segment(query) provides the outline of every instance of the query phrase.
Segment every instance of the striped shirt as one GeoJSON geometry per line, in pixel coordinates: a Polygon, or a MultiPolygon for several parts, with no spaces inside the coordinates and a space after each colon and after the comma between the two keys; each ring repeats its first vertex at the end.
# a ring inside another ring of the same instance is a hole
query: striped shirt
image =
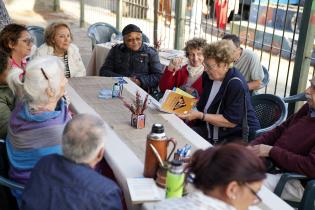
{"type": "Polygon", "coordinates": [[[68,54],[69,53],[65,52],[63,59],[65,66],[65,76],[66,78],[70,78],[71,76],[69,67],[68,58],[68,54]]]}

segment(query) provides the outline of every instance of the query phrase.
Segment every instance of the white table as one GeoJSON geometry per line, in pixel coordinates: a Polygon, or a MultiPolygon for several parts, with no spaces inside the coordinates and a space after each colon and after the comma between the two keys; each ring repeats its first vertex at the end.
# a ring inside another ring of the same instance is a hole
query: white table
{"type": "MultiPolygon", "coordinates": [[[[87,76],[97,76],[99,75],[99,71],[106,59],[107,55],[111,48],[115,43],[107,42],[109,43],[104,43],[95,45],[89,63],[87,67],[87,76]]],[[[184,51],[176,50],[171,50],[163,49],[159,51],[159,53],[160,61],[162,65],[167,66],[169,65],[170,59],[174,57],[175,56],[183,56],[184,58],[185,54],[184,51]]],[[[187,60],[184,61],[187,62],[187,60]]]]}
{"type": "MultiPolygon", "coordinates": [[[[105,158],[113,171],[118,182],[124,193],[128,209],[140,209],[141,205],[132,205],[126,180],[127,178],[140,177],[142,176],[144,167],[143,160],[140,160],[138,155],[133,152],[119,136],[114,130],[113,125],[109,122],[105,121],[106,127],[106,149],[105,158]]],[[[181,120],[173,114],[169,114],[159,113],[158,115],[164,118],[169,123],[173,125],[176,130],[181,132],[182,137],[190,141],[189,143],[195,148],[206,148],[212,145],[206,141],[191,129],[181,120]]],[[[263,187],[259,194],[264,202],[256,209],[273,210],[292,210],[292,208],[271,192],[264,187],[263,187]]],[[[69,84],[67,87],[67,91],[71,99],[71,107],[75,113],[87,113],[96,115],[101,117],[98,112],[89,106],[87,102],[83,100],[77,92],[69,84]]],[[[138,90],[143,98],[146,94],[146,92],[140,88],[127,78],[124,79],[128,82],[123,88],[134,95],[138,90]]],[[[82,78],[69,79],[71,84],[72,80],[76,80],[82,84],[82,90],[87,89],[88,85],[85,86],[82,82],[82,78]]],[[[155,109],[154,103],[159,103],[149,96],[153,103],[149,104],[150,109],[155,109]]],[[[97,97],[97,88],[95,91],[95,97],[97,97]]],[[[146,139],[144,135],[142,139],[146,139]]],[[[102,78],[105,79],[112,79],[110,78],[102,78]]],[[[95,80],[100,79],[96,77],[95,80]]],[[[88,76],[87,79],[91,79],[88,76]]]]}

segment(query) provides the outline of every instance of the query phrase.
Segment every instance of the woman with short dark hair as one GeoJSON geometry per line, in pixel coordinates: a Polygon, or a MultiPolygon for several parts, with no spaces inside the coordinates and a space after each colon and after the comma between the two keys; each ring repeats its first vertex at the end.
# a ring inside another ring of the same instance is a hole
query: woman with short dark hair
{"type": "Polygon", "coordinates": [[[10,24],[6,26],[5,26],[3,30],[0,32],[0,48],[3,49],[6,53],[10,55],[12,67],[17,67],[22,69],[25,70],[26,62],[26,57],[30,55],[32,50],[33,42],[33,40],[27,29],[24,25],[16,24],[10,24]]]}
{"type": "Polygon", "coordinates": [[[169,66],[165,70],[160,80],[159,85],[161,91],[164,92],[168,89],[173,89],[174,87],[178,87],[195,96],[195,97],[199,97],[202,93],[202,76],[204,69],[203,63],[204,59],[202,50],[207,44],[205,39],[199,38],[195,38],[186,42],[185,51],[186,56],[188,59],[188,64],[181,66],[183,61],[182,58],[176,58],[172,59],[169,66]]]}
{"type": "Polygon", "coordinates": [[[197,105],[197,110],[193,110],[178,116],[187,120],[197,120],[194,125],[194,130],[211,143],[214,144],[226,142],[242,138],[245,140],[255,135],[255,131],[260,128],[259,122],[253,109],[247,83],[241,73],[235,68],[230,66],[233,61],[236,48],[231,40],[222,40],[208,45],[203,49],[205,71],[202,76],[203,92],[197,105]]]}
{"type": "Polygon", "coordinates": [[[249,206],[258,204],[261,200],[258,194],[262,186],[263,181],[266,177],[265,172],[265,167],[261,159],[242,145],[234,144],[225,144],[227,145],[213,147],[203,150],[197,150],[192,157],[192,160],[188,167],[188,172],[193,178],[193,186],[198,189],[182,198],[166,200],[156,204],[151,209],[158,209],[169,210],[173,209],[190,210],[247,210],[249,206]]]}

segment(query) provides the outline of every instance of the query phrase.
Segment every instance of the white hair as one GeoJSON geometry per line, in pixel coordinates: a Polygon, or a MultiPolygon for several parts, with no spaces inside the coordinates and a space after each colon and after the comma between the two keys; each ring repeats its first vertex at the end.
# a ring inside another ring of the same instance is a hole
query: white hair
{"type": "Polygon", "coordinates": [[[60,84],[62,81],[62,76],[64,73],[64,65],[60,59],[54,56],[40,56],[29,62],[26,67],[26,71],[24,77],[24,82],[22,81],[20,76],[23,72],[23,70],[19,68],[12,68],[7,78],[7,82],[12,91],[19,97],[27,102],[36,109],[36,104],[47,104],[49,101],[49,97],[47,94],[47,89],[49,89],[56,95],[60,95],[60,84]],[[48,81],[45,76],[45,74],[48,78],[48,81]]]}
{"type": "Polygon", "coordinates": [[[78,114],[73,117],[67,124],[64,129],[63,133],[62,142],[62,147],[63,155],[67,158],[77,163],[88,163],[97,157],[98,152],[104,147],[105,141],[104,137],[106,128],[103,120],[98,117],[92,115],[86,114],[78,114]]]}

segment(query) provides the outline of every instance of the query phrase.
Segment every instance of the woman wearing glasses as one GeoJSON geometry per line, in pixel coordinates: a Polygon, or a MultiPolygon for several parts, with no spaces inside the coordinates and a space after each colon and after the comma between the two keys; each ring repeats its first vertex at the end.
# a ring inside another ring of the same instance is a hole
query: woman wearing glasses
{"type": "MultiPolygon", "coordinates": [[[[30,55],[32,51],[33,41],[33,40],[27,29],[24,25],[14,24],[8,24],[0,33],[0,48],[10,55],[11,61],[11,66],[13,67],[17,67],[22,69],[25,70],[26,62],[26,57],[30,55]]],[[[19,76],[22,77],[24,73],[19,76]]]]}
{"type": "Polygon", "coordinates": [[[234,144],[225,144],[227,145],[211,147],[205,150],[197,150],[192,157],[192,161],[188,167],[188,173],[193,177],[192,184],[197,190],[180,199],[174,199],[166,200],[157,204],[153,204],[153,207],[147,206],[151,209],[176,210],[174,209],[187,210],[210,210],[247,210],[249,206],[258,204],[262,201],[258,194],[262,186],[263,181],[265,177],[265,167],[261,159],[242,145],[234,144]]]}
{"type": "Polygon", "coordinates": [[[66,78],[75,77],[81,77],[86,75],[86,70],[81,57],[78,47],[72,43],[73,37],[70,29],[68,25],[60,22],[50,24],[45,31],[45,43],[40,46],[37,50],[34,57],[46,55],[51,55],[56,56],[64,63],[65,69],[64,75],[65,73],[66,78]]]}
{"type": "Polygon", "coordinates": [[[196,120],[193,129],[212,144],[228,142],[242,138],[246,140],[247,138],[251,139],[254,135],[256,130],[260,128],[259,122],[252,106],[247,84],[241,73],[235,67],[230,67],[233,61],[236,48],[230,40],[222,40],[208,45],[203,49],[205,71],[202,76],[203,92],[197,105],[197,110],[193,110],[178,116],[189,121],[196,120]]]}
{"type": "MultiPolygon", "coordinates": [[[[64,65],[57,57],[51,56],[41,56],[29,62],[26,68],[25,78],[23,82],[18,78],[22,71],[20,68],[12,68],[7,79],[9,86],[13,92],[20,91],[22,98],[13,111],[9,122],[8,131],[6,142],[7,151],[10,164],[10,178],[22,184],[26,184],[30,176],[31,170],[41,157],[53,153],[61,153],[61,138],[64,126],[70,118],[67,103],[63,98],[65,91],[65,87],[67,80],[64,75],[64,65]]],[[[18,191],[14,191],[14,195],[19,199],[22,193],[18,191]]]]}

